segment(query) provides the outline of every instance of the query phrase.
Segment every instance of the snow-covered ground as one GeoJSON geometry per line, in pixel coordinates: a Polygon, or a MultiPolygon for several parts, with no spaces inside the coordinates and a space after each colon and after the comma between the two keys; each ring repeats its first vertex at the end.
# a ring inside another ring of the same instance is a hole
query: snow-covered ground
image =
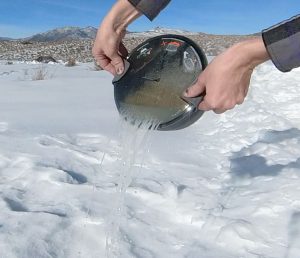
{"type": "MultiPolygon", "coordinates": [[[[120,246],[122,257],[163,258],[300,258],[300,70],[285,74],[279,72],[269,63],[261,66],[254,73],[250,92],[244,104],[222,115],[207,112],[196,124],[184,130],[173,132],[153,132],[141,158],[137,160],[132,182],[127,190],[123,209],[125,216],[120,219],[120,246]]],[[[5,65],[3,61],[0,65],[0,258],[63,257],[104,258],[106,241],[116,201],[116,188],[122,168],[120,138],[128,137],[115,109],[110,75],[105,72],[93,71],[93,64],[81,64],[75,67],[65,67],[61,65],[44,65],[42,69],[47,72],[45,80],[37,81],[31,80],[41,67],[37,64],[21,64],[5,65]]]]}

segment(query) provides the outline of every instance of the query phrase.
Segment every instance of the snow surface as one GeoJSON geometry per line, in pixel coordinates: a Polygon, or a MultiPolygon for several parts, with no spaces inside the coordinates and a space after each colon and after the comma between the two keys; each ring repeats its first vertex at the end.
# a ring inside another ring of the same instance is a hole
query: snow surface
{"type": "MultiPolygon", "coordinates": [[[[244,104],[222,115],[207,112],[197,123],[184,130],[173,132],[153,132],[149,141],[144,147],[145,151],[134,167],[133,180],[127,190],[123,208],[125,216],[120,218],[120,246],[122,257],[203,258],[299,258],[300,241],[300,69],[284,74],[277,71],[270,62],[257,68],[252,79],[250,92],[244,104]]],[[[2,62],[0,68],[0,258],[23,257],[105,257],[106,239],[116,202],[116,189],[122,168],[121,157],[128,146],[122,151],[120,139],[127,136],[114,105],[110,74],[94,71],[91,64],[83,64],[73,67],[65,67],[61,64],[44,65],[19,63],[8,65],[2,62]],[[37,81],[30,80],[39,68],[47,72],[45,80],[37,81]]]]}

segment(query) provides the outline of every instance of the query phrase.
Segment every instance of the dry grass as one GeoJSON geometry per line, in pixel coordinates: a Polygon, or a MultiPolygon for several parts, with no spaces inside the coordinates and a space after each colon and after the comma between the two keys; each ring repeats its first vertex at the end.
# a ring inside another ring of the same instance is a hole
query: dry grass
{"type": "Polygon", "coordinates": [[[44,66],[39,66],[41,67],[38,67],[32,75],[32,78],[30,78],[34,81],[41,80],[45,80],[48,74],[48,72],[44,66]]]}
{"type": "Polygon", "coordinates": [[[65,65],[65,66],[70,67],[76,66],[76,60],[73,58],[69,58],[66,64],[65,65]]]}

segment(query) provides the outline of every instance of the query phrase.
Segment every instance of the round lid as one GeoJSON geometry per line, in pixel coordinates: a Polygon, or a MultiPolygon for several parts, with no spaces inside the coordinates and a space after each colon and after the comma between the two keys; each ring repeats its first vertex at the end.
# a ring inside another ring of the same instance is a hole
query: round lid
{"type": "Polygon", "coordinates": [[[120,114],[126,119],[133,123],[141,123],[146,122],[152,124],[157,130],[174,130],[183,128],[195,122],[204,112],[197,109],[197,104],[202,98],[196,98],[197,102],[182,97],[183,92],[196,81],[199,75],[207,65],[207,60],[202,50],[192,41],[185,37],[177,35],[163,35],[149,39],[135,48],[125,62],[125,71],[123,75],[115,77],[113,81],[114,87],[115,101],[120,114]]]}

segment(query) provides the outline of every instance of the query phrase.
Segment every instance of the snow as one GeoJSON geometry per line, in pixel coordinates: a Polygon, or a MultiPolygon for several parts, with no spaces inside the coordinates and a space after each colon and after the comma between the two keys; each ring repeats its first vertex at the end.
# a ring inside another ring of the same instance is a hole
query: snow
{"type": "MultiPolygon", "coordinates": [[[[250,91],[244,104],[221,115],[208,112],[195,124],[181,131],[169,132],[152,132],[137,158],[132,174],[133,178],[125,197],[122,216],[118,218],[120,226],[120,249],[123,257],[139,257],[236,258],[240,257],[255,258],[299,258],[300,244],[300,126],[299,99],[300,69],[285,74],[278,72],[270,62],[257,68],[252,78],[250,91]]],[[[112,77],[104,71],[93,71],[93,64],[80,64],[74,67],[66,67],[61,64],[46,65],[19,63],[7,65],[2,61],[0,70],[0,257],[8,258],[21,257],[105,257],[106,241],[117,200],[116,190],[122,168],[122,152],[121,139],[129,136],[119,118],[113,99],[112,77]],[[33,81],[32,77],[39,68],[47,71],[45,80],[33,81]]]]}

